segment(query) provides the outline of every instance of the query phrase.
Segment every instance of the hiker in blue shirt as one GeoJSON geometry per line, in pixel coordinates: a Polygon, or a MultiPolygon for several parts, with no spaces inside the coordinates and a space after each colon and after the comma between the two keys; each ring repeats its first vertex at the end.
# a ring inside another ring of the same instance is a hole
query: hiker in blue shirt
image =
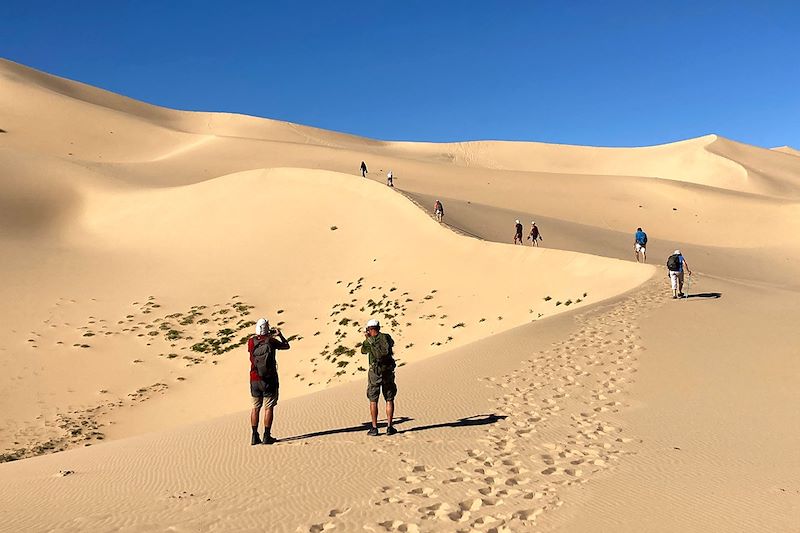
{"type": "Polygon", "coordinates": [[[647,236],[640,226],[635,233],[635,243],[634,247],[636,260],[639,262],[646,263],[646,252],[647,236]],[[641,259],[639,258],[641,253],[641,259]]]}
{"type": "Polygon", "coordinates": [[[684,277],[684,272],[691,276],[691,271],[688,264],[680,250],[675,250],[672,255],[668,258],[666,264],[673,294],[673,299],[685,298],[688,296],[683,293],[684,277]]]}

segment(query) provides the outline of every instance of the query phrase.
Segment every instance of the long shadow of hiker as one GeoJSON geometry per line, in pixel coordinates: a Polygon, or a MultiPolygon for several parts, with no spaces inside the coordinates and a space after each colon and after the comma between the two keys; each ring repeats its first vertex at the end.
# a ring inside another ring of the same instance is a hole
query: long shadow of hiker
{"type": "MultiPolygon", "coordinates": [[[[343,428],[339,428],[307,433],[305,434],[280,439],[281,442],[286,442],[306,439],[330,435],[343,434],[366,431],[371,427],[371,422],[364,422],[358,425],[343,428]]],[[[393,425],[399,425],[413,420],[412,418],[406,417],[398,417],[393,420],[393,425]]]]}
{"type": "MultiPolygon", "coordinates": [[[[413,427],[406,430],[401,430],[397,433],[406,433],[441,428],[478,426],[492,424],[505,419],[505,415],[488,414],[486,415],[476,415],[459,419],[451,422],[445,422],[421,426],[413,427]]],[[[371,426],[371,422],[365,422],[358,425],[347,427],[318,431],[280,439],[280,442],[289,442],[331,435],[344,434],[367,431],[371,426]]],[[[408,422],[412,422],[415,419],[408,417],[397,417],[393,422],[394,426],[401,425],[408,422]]]]}
{"type": "Polygon", "coordinates": [[[722,293],[716,292],[708,292],[706,293],[686,294],[686,298],[692,298],[713,299],[717,299],[722,297],[722,293]]]}
{"type": "Polygon", "coordinates": [[[398,432],[401,433],[406,433],[441,428],[478,426],[492,424],[505,419],[507,415],[488,414],[486,415],[475,415],[468,417],[462,418],[456,421],[440,423],[414,427],[398,432]]]}

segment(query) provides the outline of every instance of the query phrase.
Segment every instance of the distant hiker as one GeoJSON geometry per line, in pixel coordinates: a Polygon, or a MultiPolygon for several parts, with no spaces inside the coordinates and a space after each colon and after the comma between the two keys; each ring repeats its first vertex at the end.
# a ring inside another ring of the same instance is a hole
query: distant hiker
{"type": "Polygon", "coordinates": [[[668,258],[666,263],[673,293],[673,299],[684,298],[687,296],[683,293],[684,277],[684,272],[691,276],[691,271],[688,264],[679,250],[675,250],[673,254],[668,258]]]}
{"type": "Polygon", "coordinates": [[[443,204],[442,204],[440,200],[436,199],[434,206],[434,213],[437,220],[437,221],[442,222],[444,214],[443,204]]]}
{"type": "Polygon", "coordinates": [[[538,246],[538,241],[543,240],[540,231],[533,220],[531,223],[531,228],[529,232],[528,240],[531,240],[533,246],[538,246]]]}
{"type": "Polygon", "coordinates": [[[641,255],[641,262],[646,263],[646,246],[648,238],[645,232],[644,232],[640,226],[635,233],[635,246],[634,244],[635,255],[637,262],[640,262],[640,253],[641,255]]]}
{"type": "Polygon", "coordinates": [[[362,175],[362,177],[366,177],[366,175],[368,172],[367,166],[365,162],[366,161],[362,161],[360,168],[362,175]]]}
{"type": "Polygon", "coordinates": [[[271,435],[274,408],[278,401],[279,387],[275,350],[286,350],[290,348],[289,342],[285,339],[280,329],[270,329],[267,319],[261,318],[256,322],[256,334],[248,340],[248,350],[250,358],[250,389],[252,400],[251,420],[252,432],[251,445],[262,444],[272,444],[277,441],[271,435]],[[258,429],[259,416],[262,405],[264,409],[264,434],[263,439],[259,438],[258,429]]]}
{"type": "Polygon", "coordinates": [[[367,397],[370,403],[370,411],[372,426],[368,432],[370,436],[378,436],[378,401],[382,390],[386,403],[386,410],[387,424],[386,435],[393,435],[398,431],[393,427],[394,401],[397,391],[395,380],[395,368],[396,364],[393,357],[393,350],[394,342],[390,335],[380,332],[380,325],[377,319],[372,319],[367,322],[365,330],[365,339],[361,346],[361,352],[368,355],[369,367],[368,374],[367,397]]]}
{"type": "Polygon", "coordinates": [[[523,227],[518,218],[515,222],[515,227],[514,244],[523,244],[523,227]]]}
{"type": "Polygon", "coordinates": [[[393,174],[391,170],[389,170],[387,174],[387,184],[389,187],[393,187],[393,174]]]}

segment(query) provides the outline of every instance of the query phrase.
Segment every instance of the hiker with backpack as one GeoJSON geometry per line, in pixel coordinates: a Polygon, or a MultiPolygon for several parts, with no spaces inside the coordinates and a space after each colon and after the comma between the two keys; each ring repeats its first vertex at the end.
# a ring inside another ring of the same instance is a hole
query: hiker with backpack
{"type": "Polygon", "coordinates": [[[434,206],[434,213],[437,220],[437,221],[441,223],[443,219],[444,213],[443,205],[440,200],[436,199],[434,206]]]}
{"type": "Polygon", "coordinates": [[[378,426],[378,399],[382,390],[386,404],[386,410],[387,424],[386,435],[392,435],[398,432],[393,426],[394,402],[397,391],[395,380],[395,370],[396,364],[393,357],[393,350],[394,342],[390,335],[380,332],[379,320],[371,319],[366,323],[365,338],[361,346],[361,353],[368,354],[369,358],[367,397],[370,403],[371,427],[368,432],[369,437],[379,435],[378,426]]]}
{"type": "Polygon", "coordinates": [[[687,263],[680,250],[675,250],[672,255],[668,258],[666,264],[673,294],[673,299],[684,298],[688,297],[683,293],[684,277],[684,272],[691,276],[691,271],[687,263]]]}
{"type": "Polygon", "coordinates": [[[646,252],[647,236],[640,226],[635,233],[635,241],[634,246],[636,261],[639,262],[646,263],[646,252]],[[641,255],[641,262],[640,259],[640,253],[641,255]]]}
{"type": "Polygon", "coordinates": [[[264,318],[260,318],[256,324],[256,334],[249,339],[247,345],[250,358],[250,390],[252,399],[251,422],[252,430],[251,445],[262,444],[272,444],[277,441],[271,434],[274,412],[274,408],[278,401],[279,383],[277,370],[276,355],[276,350],[287,350],[291,347],[279,328],[271,329],[268,321],[264,318]],[[264,406],[264,430],[263,439],[259,437],[258,428],[260,409],[264,406]]]}
{"type": "Polygon", "coordinates": [[[515,222],[514,244],[518,244],[523,245],[523,227],[518,218],[515,222]]]}
{"type": "Polygon", "coordinates": [[[362,175],[362,177],[366,177],[366,175],[368,172],[367,166],[365,162],[366,161],[362,161],[360,168],[362,175]]]}

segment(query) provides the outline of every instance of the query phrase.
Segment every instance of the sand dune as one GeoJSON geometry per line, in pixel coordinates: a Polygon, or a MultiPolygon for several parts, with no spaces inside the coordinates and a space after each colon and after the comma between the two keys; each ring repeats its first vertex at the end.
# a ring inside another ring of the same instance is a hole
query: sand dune
{"type": "Polygon", "coordinates": [[[780,146],[782,147],[778,147],[772,148],[772,150],[797,156],[800,156],[800,151],[790,146],[780,146]]]}
{"type": "Polygon", "coordinates": [[[785,530],[799,520],[791,484],[799,469],[789,458],[798,443],[797,394],[786,382],[799,341],[794,331],[800,246],[793,237],[800,228],[800,160],[788,149],[765,150],[712,135],[656,147],[605,148],[490,141],[436,144],[379,141],[251,116],[168,110],[2,60],[0,71],[0,217],[1,285],[0,329],[0,449],[4,459],[44,455],[0,465],[0,530],[262,530],[266,519],[275,531],[367,530],[378,531],[479,530],[483,531],[584,530],[706,530],[722,523],[725,530],[785,530]],[[248,446],[245,337],[262,314],[293,336],[293,348],[280,359],[282,398],[276,432],[287,441],[270,448],[248,446]],[[399,436],[370,440],[364,436],[363,363],[356,352],[362,322],[376,314],[389,327],[400,349],[399,436]],[[632,231],[640,225],[650,234],[650,262],[659,264],[679,246],[697,273],[693,300],[666,302],[663,272],[632,262],[632,231]],[[516,218],[540,223],[546,248],[513,247],[509,243],[516,218]],[[447,229],[425,214],[437,197],[445,202],[447,229]],[[684,453],[677,463],[663,448],[673,442],[684,453]],[[356,175],[362,159],[370,165],[369,181],[356,175]],[[42,490],[60,495],[43,511],[42,490]],[[391,167],[398,191],[381,185],[391,167]],[[733,398],[743,421],[725,414],[733,398]],[[661,482],[660,495],[643,490],[661,482]],[[734,450],[750,450],[745,461],[734,450]]]}

